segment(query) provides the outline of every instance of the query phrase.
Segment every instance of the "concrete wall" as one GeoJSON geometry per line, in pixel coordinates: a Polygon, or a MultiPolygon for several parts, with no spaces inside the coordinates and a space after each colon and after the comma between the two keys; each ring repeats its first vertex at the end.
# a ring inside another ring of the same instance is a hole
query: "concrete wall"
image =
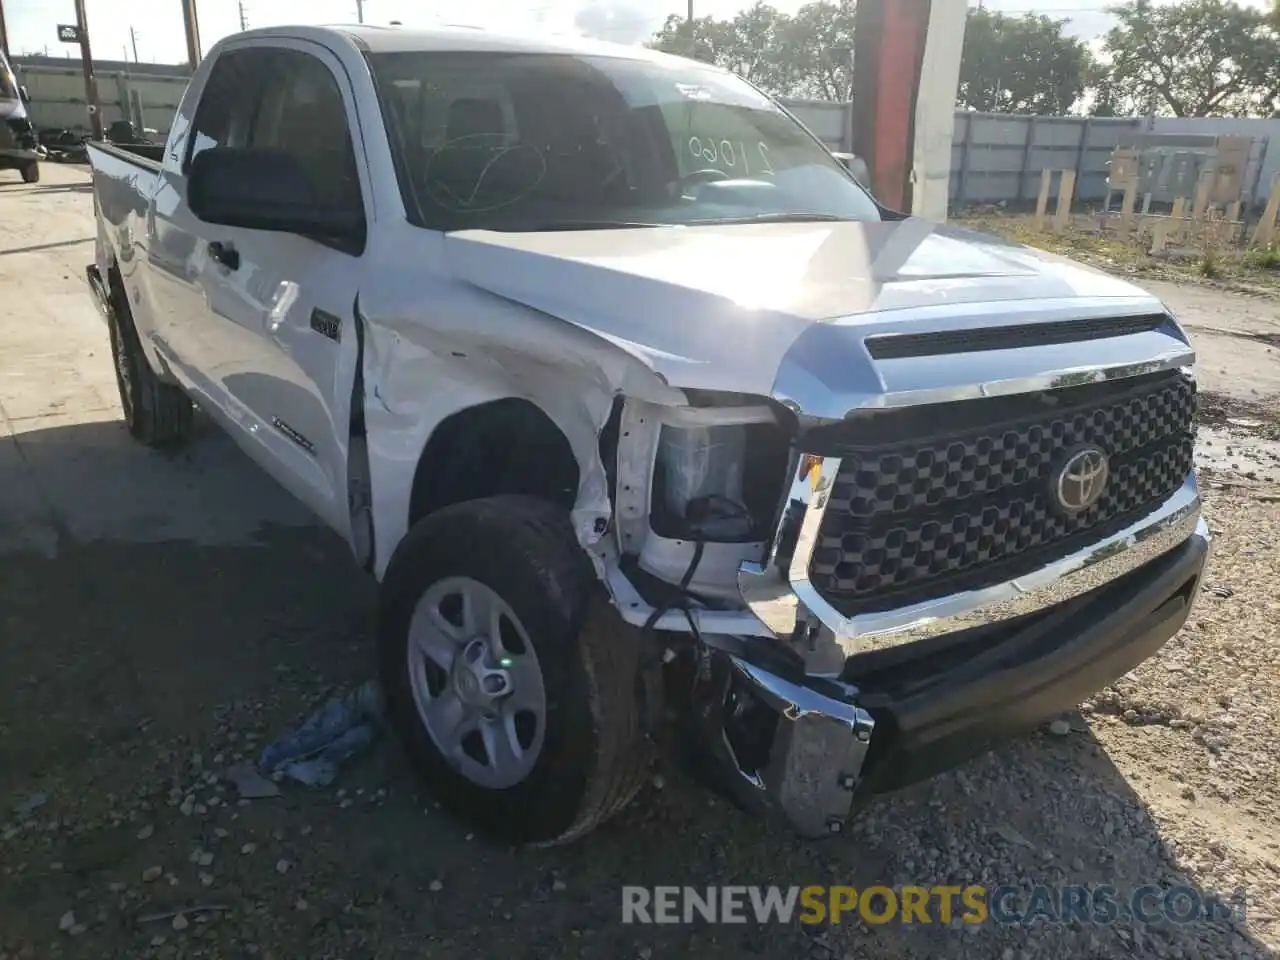
{"type": "MultiPolygon", "coordinates": [[[[104,126],[128,116],[129,89],[136,90],[141,98],[146,127],[166,133],[187,82],[186,68],[181,66],[142,64],[95,60],[95,71],[104,126]]],[[[90,126],[86,105],[84,81],[80,60],[42,57],[15,57],[12,64],[19,82],[27,87],[32,99],[30,107],[33,123],[39,128],[68,129],[89,132],[90,126]]]]}
{"type": "Polygon", "coordinates": [[[1173,134],[1201,134],[1246,136],[1254,138],[1254,148],[1246,171],[1245,182],[1255,204],[1265,204],[1273,185],[1280,176],[1280,118],[1171,118],[1157,117],[1146,120],[1148,130],[1154,133],[1173,134]]]}
{"type": "MultiPolygon", "coordinates": [[[[1106,195],[1107,164],[1114,148],[1126,134],[1142,131],[1161,133],[1232,134],[1250,137],[1254,140],[1245,176],[1246,196],[1257,206],[1265,203],[1273,183],[1280,175],[1280,119],[1242,118],[1117,118],[1041,117],[956,111],[953,141],[950,190],[952,207],[978,203],[1031,203],[1037,197],[1042,169],[1073,169],[1077,170],[1076,198],[1087,203],[1100,202],[1106,195]]],[[[849,150],[849,105],[806,101],[786,101],[798,118],[833,149],[849,150]]]]}
{"type": "Polygon", "coordinates": [[[1043,169],[1072,169],[1077,170],[1076,197],[1086,202],[1104,199],[1106,192],[1107,163],[1114,148],[1125,133],[1140,130],[1141,120],[1131,119],[1020,116],[957,111],[952,153],[951,195],[953,207],[978,202],[1030,202],[1036,199],[1043,169]]]}
{"type": "Polygon", "coordinates": [[[831,149],[836,151],[847,150],[851,127],[849,104],[838,102],[791,99],[783,99],[783,103],[808,129],[831,149]]]}

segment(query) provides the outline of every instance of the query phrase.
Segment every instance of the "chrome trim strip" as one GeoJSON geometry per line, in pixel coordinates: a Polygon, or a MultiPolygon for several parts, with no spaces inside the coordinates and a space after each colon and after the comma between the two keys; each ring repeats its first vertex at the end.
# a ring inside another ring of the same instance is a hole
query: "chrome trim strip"
{"type": "Polygon", "coordinates": [[[1144,294],[1132,296],[1085,296],[940,303],[894,307],[890,297],[880,310],[818,324],[806,329],[784,354],[773,384],[771,395],[805,420],[839,421],[863,409],[891,408],[1049,390],[1066,386],[1129,378],[1191,365],[1196,355],[1184,330],[1158,299],[1144,294]],[[876,360],[871,356],[865,341],[879,336],[958,331],[977,324],[989,327],[1122,317],[1157,312],[1167,314],[1168,322],[1155,330],[1066,344],[1050,344],[961,355],[925,356],[876,360]]]}
{"type": "Polygon", "coordinates": [[[808,573],[818,533],[840,462],[838,458],[823,458],[819,464],[785,582],[780,577],[775,560],[785,519],[764,564],[744,564],[739,573],[739,588],[750,609],[778,636],[799,641],[810,673],[838,674],[846,657],[867,650],[893,646],[1017,617],[1054,606],[1117,578],[1158,557],[1194,535],[1208,536],[1200,512],[1200,500],[1194,474],[1189,474],[1181,488],[1152,513],[1130,527],[1015,580],[890,610],[846,617],[833,608],[814,588],[808,573]]]}
{"type": "Polygon", "coordinates": [[[1179,348],[1140,362],[1101,366],[1095,364],[1051,370],[1023,377],[892,392],[820,396],[794,387],[789,391],[780,378],[775,388],[775,398],[798,415],[825,421],[836,421],[850,417],[862,410],[899,408],[919,405],[953,402],[1051,390],[1153,374],[1192,366],[1197,356],[1191,348],[1179,348]]]}
{"type": "Polygon", "coordinates": [[[1170,351],[1146,361],[1112,366],[1085,366],[1055,370],[1031,376],[940,388],[904,391],[879,395],[849,411],[846,416],[859,409],[890,408],[1038,392],[1153,374],[1192,365],[1196,357],[1192,349],[1170,351]]]}

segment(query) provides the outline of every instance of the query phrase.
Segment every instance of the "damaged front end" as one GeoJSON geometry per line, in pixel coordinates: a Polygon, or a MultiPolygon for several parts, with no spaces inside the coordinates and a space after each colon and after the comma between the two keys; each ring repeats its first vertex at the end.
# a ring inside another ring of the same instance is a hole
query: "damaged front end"
{"type": "Polygon", "coordinates": [[[604,564],[608,584],[623,619],[655,638],[668,674],[666,690],[691,691],[687,701],[678,702],[668,693],[666,706],[686,740],[676,748],[744,808],[779,812],[803,835],[813,837],[841,831],[875,729],[872,715],[857,704],[857,690],[837,678],[809,675],[795,645],[783,641],[742,598],[740,572],[778,550],[779,520],[795,515],[797,484],[786,482],[800,466],[794,443],[797,423],[781,404],[737,395],[689,391],[690,405],[679,407],[633,401],[620,402],[602,434],[604,461],[615,466],[609,483],[616,510],[614,557],[604,564]]]}
{"type": "Polygon", "coordinates": [[[691,395],[688,408],[625,402],[614,416],[617,474],[610,479],[616,508],[616,562],[606,564],[608,583],[624,619],[659,638],[670,690],[693,691],[688,703],[666,703],[685,716],[700,768],[744,806],[778,812],[805,837],[839,833],[856,799],[933,775],[1077,704],[1157,651],[1184,623],[1196,595],[1210,541],[1191,464],[1195,386],[1189,368],[1171,362],[1110,378],[1105,371],[1073,382],[1033,384],[1023,393],[855,411],[841,420],[806,419],[780,403],[719,394],[691,395]],[[1085,509],[1070,511],[1052,500],[1074,456],[1087,447],[1110,459],[1105,491],[1085,509]]]}

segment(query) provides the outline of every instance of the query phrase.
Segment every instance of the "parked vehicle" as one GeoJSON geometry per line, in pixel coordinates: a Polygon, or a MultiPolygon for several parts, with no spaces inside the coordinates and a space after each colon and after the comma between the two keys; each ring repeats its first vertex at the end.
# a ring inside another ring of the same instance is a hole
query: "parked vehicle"
{"type": "Polygon", "coordinates": [[[1193,354],[1184,331],[1157,299],[1114,277],[996,238],[925,222],[880,207],[818,140],[753,87],[718,68],[641,49],[588,42],[545,42],[462,29],[280,27],[239,33],[217,44],[193,76],[164,147],[90,146],[99,234],[89,278],[108,324],[128,430],[147,445],[185,441],[198,403],[247,453],[342,536],[381,585],[377,638],[389,708],[411,758],[450,808],[508,839],[544,843],[575,838],[623,808],[643,781],[657,744],[674,746],[745,807],[779,811],[806,836],[838,831],[858,799],[931,774],[1072,706],[1158,650],[1189,615],[1210,545],[1192,469],[1193,354]]]}
{"type": "Polygon", "coordinates": [[[25,87],[18,84],[4,52],[0,49],[0,122],[0,170],[15,169],[19,171],[25,183],[36,183],[39,179],[39,161],[41,157],[36,132],[28,116],[27,105],[30,99],[25,87]]]}

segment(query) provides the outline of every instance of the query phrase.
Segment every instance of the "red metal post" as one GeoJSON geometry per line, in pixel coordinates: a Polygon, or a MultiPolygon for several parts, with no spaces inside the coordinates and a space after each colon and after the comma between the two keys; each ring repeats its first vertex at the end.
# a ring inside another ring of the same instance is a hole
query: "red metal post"
{"type": "Polygon", "coordinates": [[[932,0],[860,0],[857,7],[854,60],[853,151],[866,161],[875,195],[886,207],[909,212],[911,200],[910,182],[914,149],[914,119],[932,0]]]}

